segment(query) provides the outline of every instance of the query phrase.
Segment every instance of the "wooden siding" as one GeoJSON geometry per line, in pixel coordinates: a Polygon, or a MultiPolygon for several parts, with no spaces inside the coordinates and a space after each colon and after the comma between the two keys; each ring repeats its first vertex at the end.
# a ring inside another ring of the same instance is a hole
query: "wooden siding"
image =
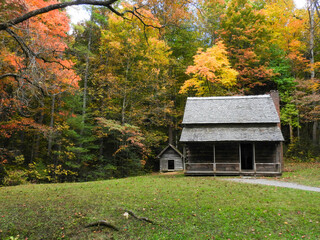
{"type": "Polygon", "coordinates": [[[183,170],[183,164],[181,156],[175,152],[172,148],[168,148],[162,155],[160,158],[160,171],[176,171],[183,170]],[[168,169],[168,161],[170,160],[174,160],[174,169],[168,169]]]}

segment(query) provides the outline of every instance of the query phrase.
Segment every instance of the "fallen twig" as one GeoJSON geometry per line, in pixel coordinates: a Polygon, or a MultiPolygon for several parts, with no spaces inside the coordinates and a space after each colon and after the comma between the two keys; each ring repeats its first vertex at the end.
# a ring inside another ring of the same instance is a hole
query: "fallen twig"
{"type": "Polygon", "coordinates": [[[89,224],[84,227],[86,228],[96,226],[102,226],[110,228],[116,231],[119,231],[119,229],[113,225],[109,223],[104,220],[100,220],[89,224]]]}
{"type": "Polygon", "coordinates": [[[136,215],[135,214],[135,213],[130,210],[124,210],[130,215],[136,219],[143,221],[149,222],[150,223],[154,224],[156,223],[151,220],[145,217],[139,217],[136,215]]]}

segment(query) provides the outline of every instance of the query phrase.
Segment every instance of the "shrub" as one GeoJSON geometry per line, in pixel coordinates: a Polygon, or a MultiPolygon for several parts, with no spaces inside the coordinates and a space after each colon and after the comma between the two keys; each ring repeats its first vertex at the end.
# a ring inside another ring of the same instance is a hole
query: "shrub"
{"type": "Polygon", "coordinates": [[[27,174],[25,171],[21,170],[8,170],[6,171],[6,175],[3,179],[3,185],[7,186],[11,186],[23,184],[27,183],[27,174]]]}

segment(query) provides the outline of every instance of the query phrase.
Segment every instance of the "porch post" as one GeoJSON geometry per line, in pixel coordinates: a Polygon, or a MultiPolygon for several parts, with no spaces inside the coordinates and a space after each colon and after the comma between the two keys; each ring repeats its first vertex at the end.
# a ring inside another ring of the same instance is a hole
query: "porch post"
{"type": "Polygon", "coordinates": [[[242,171],[241,166],[241,143],[238,143],[239,147],[239,173],[242,171]]]}
{"type": "Polygon", "coordinates": [[[186,171],[186,144],[183,144],[183,159],[184,171],[186,171]]]}
{"type": "Polygon", "coordinates": [[[276,143],[276,158],[275,167],[275,171],[281,172],[282,170],[281,152],[282,148],[281,150],[281,143],[276,143]],[[276,166],[278,166],[278,170],[277,168],[276,166]]]}
{"type": "Polygon", "coordinates": [[[216,165],[215,152],[215,145],[213,142],[213,165],[214,169],[213,167],[214,172],[216,172],[216,165]]]}
{"type": "Polygon", "coordinates": [[[255,143],[253,143],[253,159],[254,169],[254,173],[256,173],[256,162],[255,159],[256,161],[255,152],[255,143]]]}

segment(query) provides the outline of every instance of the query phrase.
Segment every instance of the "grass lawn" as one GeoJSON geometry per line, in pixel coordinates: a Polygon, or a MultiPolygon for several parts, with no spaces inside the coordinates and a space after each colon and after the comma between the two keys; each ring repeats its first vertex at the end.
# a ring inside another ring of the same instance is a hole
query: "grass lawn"
{"type": "Polygon", "coordinates": [[[285,163],[285,167],[284,172],[281,178],[277,179],[279,180],[298,183],[301,184],[307,185],[309,186],[320,187],[320,163],[285,163]]]}
{"type": "Polygon", "coordinates": [[[52,184],[40,185],[28,185],[0,188],[0,239],[7,239],[11,236],[21,239],[150,239],[303,239],[320,239],[320,193],[267,186],[234,183],[211,177],[187,177],[179,175],[153,175],[113,180],[83,183],[52,184]],[[118,227],[119,231],[101,227],[84,228],[84,225],[99,220],[106,220],[118,227]],[[135,219],[130,216],[127,220],[123,215],[125,209],[131,210],[140,217],[147,217],[156,224],[149,223],[135,219]]]}

